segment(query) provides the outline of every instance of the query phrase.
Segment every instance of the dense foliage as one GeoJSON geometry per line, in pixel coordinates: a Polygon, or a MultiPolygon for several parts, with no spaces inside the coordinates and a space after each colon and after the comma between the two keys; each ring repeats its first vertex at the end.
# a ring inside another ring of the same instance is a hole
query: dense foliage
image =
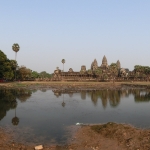
{"type": "Polygon", "coordinates": [[[135,65],[134,67],[134,71],[137,72],[145,74],[150,74],[150,67],[148,66],[135,65]]]}
{"type": "Polygon", "coordinates": [[[17,74],[17,78],[23,80],[32,78],[31,77],[32,70],[29,69],[24,66],[20,66],[22,67],[18,67],[17,74]]]}
{"type": "Polygon", "coordinates": [[[112,74],[113,78],[118,75],[118,68],[116,63],[111,63],[110,68],[109,66],[110,71],[112,74]]]}
{"type": "Polygon", "coordinates": [[[102,69],[98,68],[94,71],[95,75],[100,76],[102,75],[102,69]]]}
{"type": "Polygon", "coordinates": [[[24,66],[18,66],[17,62],[14,60],[9,60],[5,54],[0,50],[0,79],[13,80],[14,80],[15,76],[15,72],[16,74],[17,81],[18,80],[34,80],[36,78],[50,78],[51,76],[52,75],[48,73],[45,71],[40,72],[42,73],[35,72],[37,71],[32,71],[31,69],[27,68],[24,66]]]}
{"type": "Polygon", "coordinates": [[[15,67],[17,66],[17,62],[14,60],[9,60],[5,54],[0,50],[0,78],[9,79],[9,80],[13,79],[14,75],[15,67]]]}

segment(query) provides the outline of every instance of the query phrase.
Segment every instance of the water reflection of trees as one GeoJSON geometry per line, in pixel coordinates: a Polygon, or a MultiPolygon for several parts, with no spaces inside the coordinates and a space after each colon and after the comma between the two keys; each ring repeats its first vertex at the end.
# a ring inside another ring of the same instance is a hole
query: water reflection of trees
{"type": "MultiPolygon", "coordinates": [[[[121,98],[127,98],[131,95],[133,95],[135,102],[145,102],[150,101],[150,90],[148,89],[133,89],[123,88],[125,89],[115,90],[99,90],[79,91],[74,91],[76,94],[76,92],[80,93],[82,101],[83,99],[84,101],[87,97],[87,96],[91,98],[91,102],[92,101],[94,105],[97,105],[98,99],[101,100],[103,108],[106,108],[108,103],[109,103],[111,107],[115,107],[118,106],[121,100],[121,98]]],[[[53,93],[58,97],[61,96],[62,92],[64,94],[68,94],[71,92],[69,91],[65,91],[57,90],[53,93]]],[[[73,94],[73,91],[72,92],[73,94]]]]}
{"type": "Polygon", "coordinates": [[[15,91],[14,90],[10,90],[2,89],[4,90],[0,90],[0,120],[3,119],[4,116],[6,116],[6,112],[10,110],[11,109],[12,109],[16,108],[17,104],[16,98],[15,95],[15,91]]]}
{"type": "Polygon", "coordinates": [[[136,89],[138,90],[133,90],[134,92],[134,96],[135,102],[149,102],[150,100],[150,90],[149,89],[145,90],[144,89],[140,90],[142,89],[136,89]]]}
{"type": "MultiPolygon", "coordinates": [[[[32,94],[32,91],[27,89],[0,89],[0,120],[4,118],[6,115],[7,111],[9,111],[11,109],[16,109],[17,105],[17,99],[21,101],[21,102],[25,102],[32,94]]],[[[16,118],[12,120],[13,123],[17,124],[17,121],[19,124],[19,122],[16,118]]],[[[16,113],[15,116],[16,117],[16,113]]]]}
{"type": "Polygon", "coordinates": [[[16,98],[17,98],[22,102],[24,102],[31,97],[32,93],[32,91],[27,89],[20,89],[16,91],[16,98]]]}
{"type": "Polygon", "coordinates": [[[52,90],[55,96],[58,98],[61,96],[63,95],[61,94],[68,94],[68,95],[70,98],[73,97],[73,93],[75,92],[71,91],[59,90],[52,90]]]}
{"type": "Polygon", "coordinates": [[[62,91],[58,90],[53,90],[54,95],[55,95],[57,98],[61,96],[62,91]]]}
{"type": "Polygon", "coordinates": [[[46,92],[48,90],[45,88],[41,88],[40,91],[42,92],[46,92]]]}
{"type": "Polygon", "coordinates": [[[16,115],[16,107],[15,110],[15,117],[12,118],[12,124],[16,126],[19,124],[19,119],[16,115]]]}

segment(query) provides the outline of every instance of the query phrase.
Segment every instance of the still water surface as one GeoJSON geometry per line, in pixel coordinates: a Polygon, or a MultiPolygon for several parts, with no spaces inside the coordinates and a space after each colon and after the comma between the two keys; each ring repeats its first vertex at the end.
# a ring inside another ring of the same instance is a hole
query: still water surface
{"type": "Polygon", "coordinates": [[[49,144],[54,143],[65,144],[67,137],[67,133],[69,133],[68,127],[74,125],[79,122],[80,123],[90,124],[91,123],[104,123],[111,122],[124,123],[131,124],[137,127],[146,128],[150,128],[150,90],[138,89],[107,90],[93,91],[63,91],[44,89],[34,90],[23,89],[17,90],[13,89],[9,90],[0,90],[0,126],[9,128],[13,130],[17,141],[23,141],[28,144],[34,143],[41,144],[49,144]]]}

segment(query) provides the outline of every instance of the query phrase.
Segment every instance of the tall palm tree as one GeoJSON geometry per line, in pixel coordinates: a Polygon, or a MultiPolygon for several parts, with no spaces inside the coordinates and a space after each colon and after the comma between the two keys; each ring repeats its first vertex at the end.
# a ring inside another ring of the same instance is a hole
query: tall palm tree
{"type": "Polygon", "coordinates": [[[62,59],[63,67],[63,73],[64,71],[64,67],[65,59],[62,59]]]}
{"type": "MultiPolygon", "coordinates": [[[[15,52],[15,62],[17,57],[17,52],[19,51],[20,47],[19,44],[15,43],[13,44],[12,49],[15,52]]],[[[15,80],[16,80],[16,68],[15,68],[15,80]]],[[[17,67],[17,66],[16,67],[17,67]]]]}

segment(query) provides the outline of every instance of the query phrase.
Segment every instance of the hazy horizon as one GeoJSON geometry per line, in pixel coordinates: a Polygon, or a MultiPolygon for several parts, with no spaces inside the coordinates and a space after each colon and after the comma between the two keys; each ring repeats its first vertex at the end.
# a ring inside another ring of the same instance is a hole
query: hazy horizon
{"type": "Polygon", "coordinates": [[[58,67],[63,70],[63,66],[61,62],[62,58],[66,60],[64,67],[67,72],[71,67],[75,71],[80,71],[81,65],[85,65],[87,69],[90,69],[92,61],[96,58],[100,67],[104,54],[106,57],[109,65],[113,62],[115,62],[120,59],[121,67],[133,70],[135,65],[150,66],[149,55],[150,57],[150,41],[149,43],[150,35],[150,8],[149,10],[150,0],[131,0],[122,1],[116,0],[109,0],[105,1],[99,0],[74,1],[64,0],[65,1],[57,0],[43,0],[45,1],[36,0],[30,1],[8,0],[6,1],[1,1],[0,10],[1,25],[0,32],[1,33],[0,40],[0,49],[6,54],[9,59],[15,59],[15,54],[12,49],[12,45],[17,42],[20,46],[20,50],[17,55],[17,61],[19,66],[23,65],[31,69],[39,72],[44,71],[51,73],[58,67]]]}

